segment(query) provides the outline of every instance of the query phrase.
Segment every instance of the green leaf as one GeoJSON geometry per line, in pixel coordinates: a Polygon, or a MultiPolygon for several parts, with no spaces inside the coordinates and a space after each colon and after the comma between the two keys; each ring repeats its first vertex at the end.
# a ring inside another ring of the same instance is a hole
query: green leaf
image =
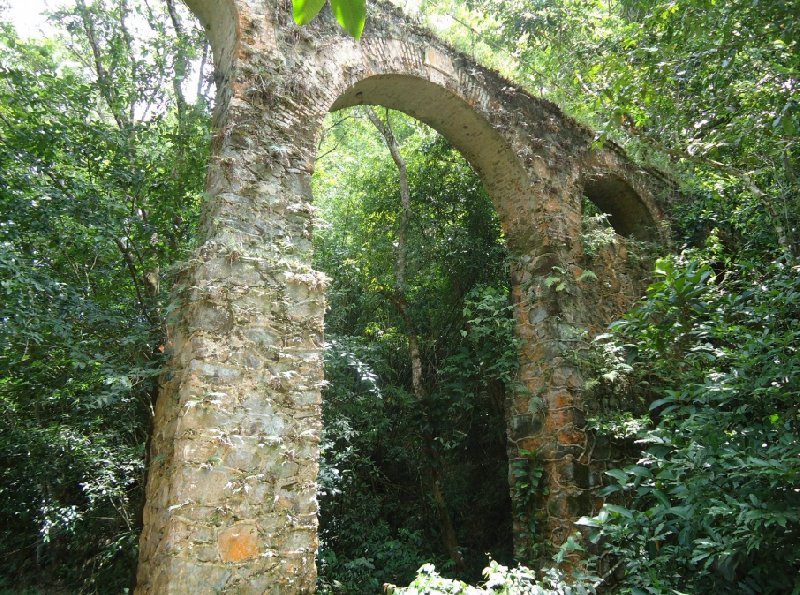
{"type": "Polygon", "coordinates": [[[325,0],[293,0],[293,15],[295,22],[299,25],[304,25],[310,22],[318,15],[325,3],[325,0]]]}
{"type": "Polygon", "coordinates": [[[583,516],[579,519],[574,524],[579,526],[594,527],[598,527],[602,526],[602,522],[595,518],[583,516]]]}
{"type": "Polygon", "coordinates": [[[665,509],[670,509],[670,502],[668,498],[664,492],[655,488],[651,493],[665,509]]]}
{"type": "Polygon", "coordinates": [[[366,17],[366,0],[331,0],[331,5],[334,15],[341,26],[357,40],[359,40],[362,34],[366,17]]]}
{"type": "Polygon", "coordinates": [[[619,469],[610,469],[604,473],[612,477],[622,484],[627,483],[628,478],[627,474],[623,471],[619,469]]]}
{"type": "Polygon", "coordinates": [[[625,472],[631,474],[644,478],[648,478],[652,477],[652,472],[647,468],[639,465],[635,465],[629,467],[625,469],[625,472]]]}
{"type": "Polygon", "coordinates": [[[649,407],[649,411],[653,411],[666,404],[673,403],[677,400],[675,396],[670,396],[660,399],[658,399],[652,402],[649,407]]]}
{"type": "Polygon", "coordinates": [[[622,506],[610,504],[605,504],[604,507],[605,510],[621,515],[626,518],[633,518],[633,513],[628,509],[622,506]]]}
{"type": "Polygon", "coordinates": [[[561,277],[553,276],[552,276],[545,278],[544,283],[546,287],[550,287],[559,282],[561,277]]]}
{"type": "Polygon", "coordinates": [[[601,489],[598,493],[602,497],[606,497],[623,489],[622,485],[616,484],[611,484],[601,489]]]}

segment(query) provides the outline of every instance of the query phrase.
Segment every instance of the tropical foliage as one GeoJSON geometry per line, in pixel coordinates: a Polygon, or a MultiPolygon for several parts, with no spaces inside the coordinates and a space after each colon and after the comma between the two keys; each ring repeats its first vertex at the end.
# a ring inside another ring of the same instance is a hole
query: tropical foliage
{"type": "MultiPolygon", "coordinates": [[[[674,255],[663,254],[643,302],[581,354],[589,399],[630,404],[628,412],[606,411],[592,421],[595,433],[611,435],[637,454],[627,466],[609,471],[605,510],[580,526],[585,566],[567,587],[564,575],[509,568],[512,558],[503,411],[505,392],[513,388],[515,361],[502,235],[478,178],[445,141],[402,115],[379,113],[398,143],[410,184],[410,215],[405,224],[396,168],[382,136],[361,112],[336,115],[319,153],[314,190],[320,214],[315,265],[330,275],[325,431],[319,496],[321,508],[320,590],[328,592],[379,592],[384,582],[409,584],[398,592],[465,592],[776,593],[797,592],[800,573],[800,440],[798,436],[798,295],[798,133],[800,122],[797,4],[790,0],[531,0],[520,2],[426,0],[422,10],[438,32],[532,91],[555,101],[598,131],[597,143],[617,141],[634,157],[663,169],[680,183],[683,198],[672,206],[674,255]],[[406,286],[397,293],[399,230],[405,229],[406,286]],[[411,345],[417,343],[423,391],[414,389],[411,345]],[[451,556],[446,518],[453,527],[461,562],[451,556]]],[[[55,17],[59,39],[21,40],[7,23],[0,26],[0,405],[0,549],[0,591],[122,592],[129,587],[136,554],[149,418],[159,369],[170,266],[191,251],[209,140],[207,45],[181,5],[169,0],[73,1],[55,17]]],[[[365,3],[331,1],[334,16],[356,39],[364,32],[365,3]]],[[[294,1],[295,20],[306,24],[323,9],[324,0],[294,1]]],[[[583,242],[588,255],[611,238],[594,233],[583,242]]]]}
{"type": "MultiPolygon", "coordinates": [[[[598,341],[605,352],[625,355],[608,359],[606,369],[622,370],[614,383],[634,384],[649,402],[649,416],[632,437],[643,450],[636,464],[609,472],[614,481],[604,490],[611,502],[599,517],[581,521],[596,530],[593,540],[603,544],[603,552],[616,554],[623,573],[621,582],[628,589],[652,592],[778,593],[796,590],[800,560],[796,554],[800,525],[798,480],[800,476],[800,439],[798,435],[798,305],[800,297],[798,266],[781,259],[767,266],[749,262],[729,262],[717,273],[704,250],[658,260],[656,282],[649,288],[646,300],[598,341]]],[[[714,254],[719,245],[707,248],[714,254]]]]}
{"type": "Polygon", "coordinates": [[[0,30],[0,286],[2,295],[0,315],[0,546],[5,555],[0,563],[0,587],[19,588],[28,580],[63,589],[120,592],[130,584],[140,524],[146,442],[156,376],[161,365],[162,321],[169,265],[186,252],[191,243],[208,147],[208,104],[202,96],[190,102],[181,95],[187,62],[204,46],[199,33],[173,3],[93,3],[90,7],[79,2],[57,15],[65,36],[59,40],[23,40],[5,23],[0,30]]]}
{"type": "Polygon", "coordinates": [[[378,592],[384,582],[409,581],[422,561],[435,560],[448,569],[460,563],[449,556],[445,541],[448,523],[455,525],[461,553],[475,577],[486,562],[486,551],[509,562],[511,542],[503,412],[506,388],[513,383],[516,361],[502,238],[493,208],[475,173],[440,136],[398,113],[391,114],[389,122],[401,146],[408,172],[411,212],[406,241],[405,295],[400,296],[395,281],[399,226],[403,218],[397,170],[379,136],[362,111],[337,116],[321,152],[336,146],[335,159],[320,158],[315,176],[315,194],[322,221],[315,239],[317,266],[333,279],[328,292],[326,376],[330,385],[323,395],[325,432],[321,492],[320,586],[338,592],[378,592]],[[424,382],[422,399],[413,381],[409,348],[412,334],[419,344],[424,382]],[[448,511],[444,512],[428,477],[439,474],[448,511]],[[373,158],[363,159],[363,147],[371,146],[373,158]]]}

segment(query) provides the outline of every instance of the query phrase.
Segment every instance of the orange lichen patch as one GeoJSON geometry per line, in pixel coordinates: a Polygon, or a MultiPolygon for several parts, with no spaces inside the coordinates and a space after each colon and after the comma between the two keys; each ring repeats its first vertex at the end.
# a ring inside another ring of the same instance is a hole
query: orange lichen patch
{"type": "Polygon", "coordinates": [[[218,545],[221,559],[225,562],[238,562],[256,557],[258,553],[257,530],[254,525],[238,525],[224,529],[218,536],[218,545]]]}
{"type": "Polygon", "coordinates": [[[526,395],[522,395],[514,398],[514,412],[528,412],[529,406],[530,398],[526,395]]]}
{"type": "Polygon", "coordinates": [[[534,452],[538,452],[543,446],[543,442],[540,438],[534,437],[528,437],[524,439],[519,441],[518,445],[520,449],[534,452]]]}
{"type": "Polygon", "coordinates": [[[572,393],[565,391],[557,391],[547,395],[547,399],[550,404],[550,408],[556,410],[574,406],[580,402],[580,400],[578,396],[572,393]]]}
{"type": "Polygon", "coordinates": [[[585,434],[580,431],[575,430],[573,431],[563,431],[559,432],[558,436],[558,440],[559,444],[566,445],[582,445],[585,439],[585,434]]]}
{"type": "Polygon", "coordinates": [[[568,408],[549,412],[546,422],[546,427],[547,431],[554,433],[564,428],[571,427],[575,417],[573,409],[568,408]]]}

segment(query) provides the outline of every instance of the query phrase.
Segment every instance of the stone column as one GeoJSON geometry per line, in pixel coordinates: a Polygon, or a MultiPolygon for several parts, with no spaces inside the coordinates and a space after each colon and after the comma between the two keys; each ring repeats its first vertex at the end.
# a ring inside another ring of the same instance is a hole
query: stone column
{"type": "Polygon", "coordinates": [[[517,305],[517,332],[522,342],[520,358],[520,379],[523,389],[511,398],[509,409],[509,439],[510,479],[514,509],[515,556],[521,563],[537,565],[548,560],[553,548],[560,546],[573,531],[576,518],[589,510],[585,489],[588,485],[588,468],[580,462],[586,439],[581,375],[571,355],[579,344],[582,325],[576,278],[580,271],[576,265],[580,254],[580,201],[566,177],[554,172],[534,192],[536,196],[531,233],[536,235],[526,252],[516,258],[512,275],[514,300],[517,305]],[[527,490],[520,489],[520,483],[530,485],[527,490]]]}
{"type": "Polygon", "coordinates": [[[311,269],[311,235],[310,176],[314,158],[313,137],[322,114],[309,112],[280,94],[282,57],[253,46],[257,39],[243,39],[240,60],[253,53],[229,88],[231,98],[217,118],[218,132],[208,178],[200,246],[189,261],[176,286],[169,341],[171,363],[162,380],[156,411],[138,577],[137,593],[313,593],[316,582],[317,517],[316,482],[321,421],[320,392],[323,381],[323,277],[311,269]]]}

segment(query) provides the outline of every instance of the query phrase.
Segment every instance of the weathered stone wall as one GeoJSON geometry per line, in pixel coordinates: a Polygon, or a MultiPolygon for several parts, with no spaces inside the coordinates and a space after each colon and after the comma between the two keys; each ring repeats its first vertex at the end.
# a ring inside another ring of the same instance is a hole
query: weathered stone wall
{"type": "Polygon", "coordinates": [[[578,281],[584,264],[581,246],[581,196],[589,186],[612,175],[619,183],[600,185],[599,200],[621,207],[613,214],[622,231],[658,236],[659,207],[654,195],[660,183],[635,167],[616,148],[592,149],[593,133],[563,115],[553,104],[534,98],[452,50],[387,5],[371,5],[367,28],[360,44],[345,36],[329,15],[302,29],[292,24],[289,0],[188,0],[188,4],[207,26],[215,54],[218,88],[213,156],[208,176],[200,245],[175,288],[175,308],[170,327],[171,361],[157,403],[137,589],[140,593],[301,593],[315,590],[317,531],[315,490],[321,414],[324,278],[310,268],[312,210],[310,184],[317,136],[327,111],[358,104],[378,104],[403,111],[434,127],[462,152],[480,174],[498,210],[512,255],[512,279],[518,335],[522,338],[520,377],[527,389],[507,399],[509,457],[517,457],[520,448],[536,451],[550,494],[533,511],[517,506],[515,524],[517,551],[524,556],[535,524],[537,538],[559,544],[572,529],[572,522],[590,504],[582,378],[571,355],[586,330],[597,328],[632,301],[642,289],[620,261],[613,255],[594,273],[619,291],[609,297],[614,305],[598,309],[578,281]],[[544,281],[555,273],[567,280],[562,291],[544,281]]]}

